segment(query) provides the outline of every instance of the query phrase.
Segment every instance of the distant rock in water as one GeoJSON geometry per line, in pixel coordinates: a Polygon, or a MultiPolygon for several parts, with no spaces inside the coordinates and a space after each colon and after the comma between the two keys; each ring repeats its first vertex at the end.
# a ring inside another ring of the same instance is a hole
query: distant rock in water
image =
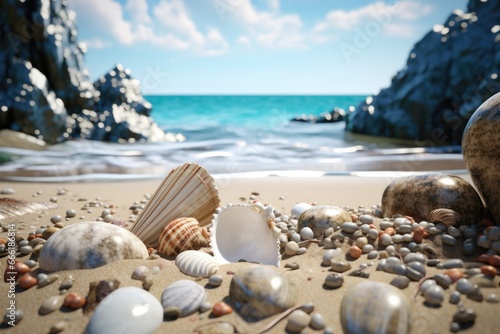
{"type": "Polygon", "coordinates": [[[346,130],[355,133],[403,139],[415,140],[418,145],[432,146],[451,144],[460,144],[463,132],[468,120],[480,104],[500,90],[500,0],[470,0],[468,6],[468,14],[456,9],[443,25],[438,25],[413,47],[405,67],[394,77],[390,86],[374,96],[369,97],[347,116],[346,130]]]}
{"type": "Polygon", "coordinates": [[[114,142],[165,141],[166,135],[150,117],[151,105],[141,95],[138,81],[131,78],[129,71],[119,65],[92,85],[89,74],[82,57],[86,51],[85,43],[77,43],[76,14],[67,8],[68,0],[36,0],[30,1],[0,0],[0,129],[10,129],[34,136],[52,144],[72,138],[80,138],[114,142]]]}
{"type": "Polygon", "coordinates": [[[344,110],[337,107],[335,107],[332,112],[324,113],[318,116],[312,115],[306,115],[304,114],[300,116],[294,117],[291,121],[299,122],[316,123],[329,123],[340,122],[345,120],[346,114],[344,110]]]}

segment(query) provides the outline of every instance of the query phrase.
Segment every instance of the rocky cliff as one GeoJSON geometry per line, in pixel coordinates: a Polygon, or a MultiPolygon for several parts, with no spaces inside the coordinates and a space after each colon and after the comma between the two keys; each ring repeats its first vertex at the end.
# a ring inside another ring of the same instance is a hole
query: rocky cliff
{"type": "Polygon", "coordinates": [[[55,143],[71,138],[81,138],[117,142],[140,141],[163,141],[166,135],[150,117],[151,105],[142,97],[137,80],[132,79],[129,72],[119,65],[93,84],[83,60],[86,46],[78,43],[75,13],[67,9],[67,0],[32,0],[28,1],[8,0],[0,0],[0,129],[10,129],[33,135],[50,143],[55,143]]]}
{"type": "Polygon", "coordinates": [[[416,145],[432,146],[450,144],[460,144],[463,131],[471,115],[481,103],[500,90],[500,0],[471,0],[468,5],[467,13],[457,10],[450,16],[443,25],[438,25],[414,46],[407,61],[405,68],[398,72],[392,80],[390,87],[381,90],[377,95],[370,97],[358,106],[347,118],[346,130],[354,133],[414,140],[416,145]]]}

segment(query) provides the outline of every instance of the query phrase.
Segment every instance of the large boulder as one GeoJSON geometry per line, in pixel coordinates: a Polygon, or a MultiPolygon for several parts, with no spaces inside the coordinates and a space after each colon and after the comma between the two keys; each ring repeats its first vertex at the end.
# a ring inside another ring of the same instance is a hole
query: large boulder
{"type": "Polygon", "coordinates": [[[351,132],[377,136],[414,140],[416,145],[432,146],[449,144],[460,145],[463,131],[471,115],[482,102],[500,90],[500,0],[470,0],[466,13],[456,9],[443,25],[438,25],[413,47],[404,69],[398,72],[392,80],[390,87],[381,90],[377,95],[368,97],[347,117],[346,130],[351,132]]]}

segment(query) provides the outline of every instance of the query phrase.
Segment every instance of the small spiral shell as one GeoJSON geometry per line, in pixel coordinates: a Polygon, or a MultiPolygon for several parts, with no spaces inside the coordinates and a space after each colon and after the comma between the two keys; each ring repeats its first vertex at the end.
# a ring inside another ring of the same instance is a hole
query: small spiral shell
{"type": "Polygon", "coordinates": [[[209,245],[210,235],[206,227],[200,227],[199,223],[195,218],[187,217],[183,217],[174,220],[167,224],[159,238],[158,251],[160,253],[169,256],[175,256],[186,250],[197,250],[203,247],[207,247],[209,245]]]}
{"type": "Polygon", "coordinates": [[[454,225],[461,220],[461,214],[456,211],[451,209],[443,208],[439,208],[432,211],[431,211],[429,215],[432,222],[441,222],[447,226],[449,227],[454,225]]]}
{"type": "Polygon", "coordinates": [[[218,264],[213,257],[206,253],[200,251],[192,250],[188,250],[179,254],[176,258],[175,263],[181,272],[187,275],[195,277],[208,277],[216,273],[219,268],[218,264]]]}

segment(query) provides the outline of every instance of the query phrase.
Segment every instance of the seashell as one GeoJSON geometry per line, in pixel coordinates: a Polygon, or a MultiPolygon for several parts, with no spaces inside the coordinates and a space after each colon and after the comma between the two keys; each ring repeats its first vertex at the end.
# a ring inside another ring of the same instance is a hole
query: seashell
{"type": "Polygon", "coordinates": [[[174,219],[174,220],[167,224],[160,236],[158,247],[158,252],[170,256],[175,256],[186,250],[197,250],[203,247],[207,247],[209,245],[210,235],[206,227],[200,227],[199,223],[195,218],[187,217],[174,219]]]}
{"type": "Polygon", "coordinates": [[[57,208],[57,204],[53,203],[33,202],[28,201],[20,199],[1,197],[0,200],[0,220],[11,217],[15,216],[19,216],[27,214],[50,209],[57,208]]]}
{"type": "Polygon", "coordinates": [[[454,225],[461,220],[461,215],[457,211],[450,209],[443,208],[439,208],[430,212],[429,216],[431,222],[440,222],[444,224],[449,227],[454,225]]]}
{"type": "Polygon", "coordinates": [[[55,271],[77,269],[87,269],[99,267],[112,262],[125,259],[144,259],[148,257],[148,253],[146,248],[142,241],[129,231],[115,225],[99,222],[82,222],[68,226],[56,232],[49,238],[40,252],[39,265],[42,270],[51,271],[55,271]]]}
{"type": "Polygon", "coordinates": [[[139,215],[136,222],[131,228],[131,232],[138,236],[146,245],[156,247],[158,242],[158,239],[164,228],[166,223],[181,217],[192,217],[198,220],[201,226],[205,226],[209,224],[214,213],[220,204],[220,200],[218,194],[218,190],[212,177],[204,168],[195,163],[186,163],[173,169],[157,189],[143,210],[139,215]]]}
{"type": "Polygon", "coordinates": [[[297,230],[300,234],[301,228],[308,227],[313,230],[315,238],[322,239],[326,230],[331,227],[335,229],[345,222],[353,222],[350,214],[342,208],[334,206],[315,206],[303,212],[300,217],[297,226],[297,230]]]}
{"type": "Polygon", "coordinates": [[[122,333],[154,333],[162,323],[164,318],[162,305],[151,293],[139,288],[130,286],[115,290],[111,293],[97,306],[88,323],[86,330],[86,334],[92,334],[97,333],[101,334],[122,333]]]}
{"type": "Polygon", "coordinates": [[[176,315],[180,317],[185,317],[198,311],[202,303],[206,302],[206,293],[203,287],[192,281],[188,280],[179,280],[169,285],[163,292],[161,296],[161,303],[166,314],[172,310],[176,310],[177,314],[176,315]]]}
{"type": "Polygon", "coordinates": [[[218,263],[223,264],[242,261],[253,262],[272,265],[279,267],[281,257],[279,245],[279,230],[275,228],[273,207],[257,204],[229,204],[220,209],[218,213],[214,215],[211,231],[211,247],[215,258],[218,263]]]}
{"type": "Polygon", "coordinates": [[[240,314],[244,318],[251,321],[258,320],[280,313],[296,305],[298,301],[297,290],[288,277],[283,275],[278,269],[272,266],[250,264],[236,271],[230,283],[229,298],[235,308],[240,314]]]}
{"type": "Polygon", "coordinates": [[[411,306],[408,297],[397,288],[386,283],[371,281],[367,281],[350,287],[345,293],[342,299],[341,306],[341,323],[345,334],[362,333],[395,333],[402,334],[410,332],[411,316],[411,306]]]}
{"type": "Polygon", "coordinates": [[[227,322],[217,321],[213,321],[202,325],[200,325],[194,329],[193,333],[196,334],[232,334],[237,332],[236,328],[231,324],[227,322]]]}
{"type": "Polygon", "coordinates": [[[187,275],[195,277],[209,277],[218,272],[219,266],[216,260],[210,255],[206,253],[199,251],[192,250],[188,250],[183,252],[176,257],[175,263],[181,272],[187,275]]]}
{"type": "Polygon", "coordinates": [[[381,204],[382,210],[385,217],[391,217],[395,214],[400,214],[413,217],[415,221],[431,221],[430,214],[433,210],[445,208],[460,212],[461,219],[457,224],[475,225],[484,217],[484,207],[481,199],[475,189],[468,182],[457,176],[440,173],[426,173],[398,178],[392,181],[386,188],[383,194],[381,204]]]}

